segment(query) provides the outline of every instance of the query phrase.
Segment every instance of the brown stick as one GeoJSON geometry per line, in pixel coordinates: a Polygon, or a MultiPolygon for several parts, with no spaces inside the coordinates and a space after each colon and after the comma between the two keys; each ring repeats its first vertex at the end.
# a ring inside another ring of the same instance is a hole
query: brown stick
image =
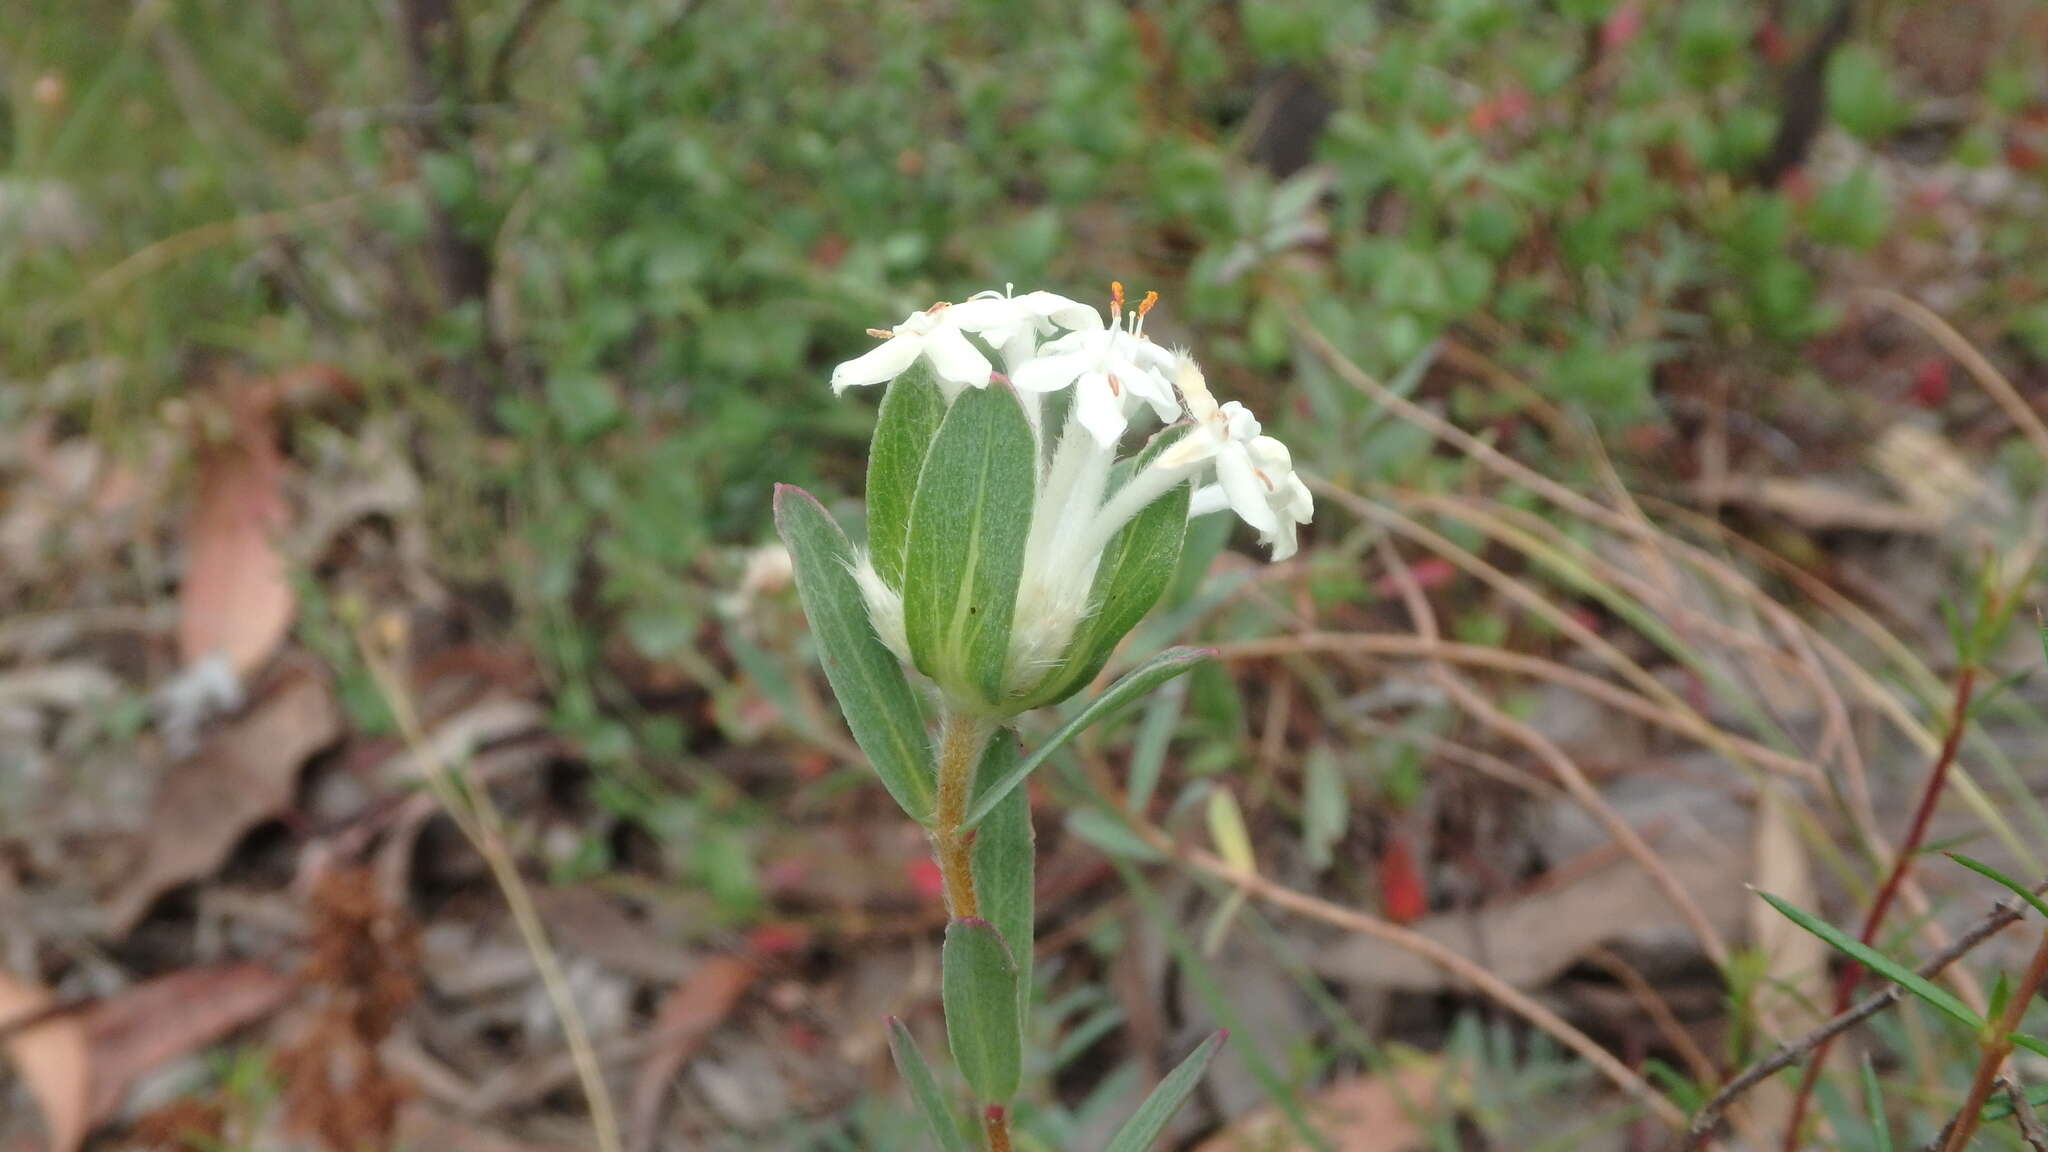
{"type": "Polygon", "coordinates": [[[1991,1036],[1983,1041],[1983,1051],[1970,1088],[1943,1152],[1963,1152],[1979,1123],[1983,1106],[1999,1078],[1999,1072],[2014,1048],[2013,1035],[2019,1027],[2022,1018],[2048,976],[2048,929],[2044,931],[2027,968],[2010,995],[1991,1036]]]}
{"type": "MultiPolygon", "coordinates": [[[[1974,662],[1966,663],[1958,674],[1946,735],[1927,776],[1904,840],[1898,846],[1891,868],[1863,922],[1858,939],[1862,944],[1872,944],[1919,852],[1965,732],[1978,669],[1974,662]]],[[[1831,1045],[1831,1037],[1820,1042],[1804,1072],[1792,1104],[1783,1142],[1784,1152],[1797,1152],[1804,1119],[1831,1045]]],[[[1834,1011],[1838,1014],[1849,1006],[1865,970],[1853,959],[1842,971],[1836,985],[1834,1011]]]]}
{"type": "MultiPolygon", "coordinates": [[[[1730,1104],[1765,1079],[1799,1062],[1810,1052],[1903,999],[1903,988],[1892,984],[1799,1037],[1786,1042],[1730,1080],[1695,1114],[1684,1147],[1699,1148],[1714,1132],[1730,1104]]],[[[1931,978],[2022,917],[2026,906],[2016,899],[1998,903],[1989,915],[1961,934],[1954,943],[1915,969],[1917,975],[1931,978]]]]}

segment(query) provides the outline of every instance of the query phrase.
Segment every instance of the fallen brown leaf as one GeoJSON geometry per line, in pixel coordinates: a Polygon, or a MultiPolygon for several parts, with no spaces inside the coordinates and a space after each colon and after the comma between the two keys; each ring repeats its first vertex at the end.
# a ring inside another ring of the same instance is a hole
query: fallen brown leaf
{"type": "MultiPolygon", "coordinates": [[[[1367,1076],[1341,1081],[1322,1089],[1309,1100],[1306,1110],[1317,1131],[1328,1140],[1332,1152],[1405,1152],[1425,1146],[1424,1134],[1412,1119],[1418,1111],[1425,1113],[1434,1107],[1442,1076],[1440,1064],[1432,1058],[1399,1068],[1386,1076],[1367,1076]]],[[[1288,1118],[1276,1108],[1265,1108],[1242,1117],[1195,1147],[1194,1152],[1301,1152],[1308,1147],[1296,1138],[1288,1118]]]]}
{"type": "Polygon", "coordinates": [[[268,659],[285,637],[295,612],[295,601],[279,539],[289,516],[283,488],[284,460],[277,447],[273,419],[274,397],[266,390],[244,388],[230,398],[235,434],[225,441],[200,447],[196,491],[185,531],[187,562],[179,593],[180,616],[178,634],[181,659],[188,665],[214,655],[224,657],[240,676],[246,677],[268,659]]]}
{"type": "Polygon", "coordinates": [[[98,1002],[80,1014],[92,1058],[89,1117],[94,1124],[111,1118],[135,1080],[172,1060],[220,1040],[229,1033],[266,1016],[283,1004],[295,987],[288,977],[254,963],[226,963],[185,969],[134,986],[98,1002]]]}
{"type": "MultiPolygon", "coordinates": [[[[10,1057],[41,1111],[50,1152],[72,1152],[81,1145],[90,1125],[88,1113],[91,1069],[91,1058],[85,1027],[74,1015],[59,1015],[16,1032],[6,1041],[10,1057]]],[[[0,1022],[22,1019],[47,1007],[53,999],[46,990],[0,971],[0,1022]]]]}
{"type": "Polygon", "coordinates": [[[162,893],[175,886],[212,874],[251,827],[287,808],[293,800],[299,769],[309,756],[331,743],[341,732],[341,718],[325,681],[311,672],[295,671],[247,712],[220,730],[198,751],[166,772],[148,817],[141,856],[130,875],[106,902],[106,923],[113,934],[125,934],[162,893]]]}
{"type": "Polygon", "coordinates": [[[670,1083],[709,1033],[724,1021],[758,976],[757,964],[743,957],[722,955],[709,958],[688,978],[676,985],[662,1001],[654,1027],[656,1037],[637,1076],[631,1101],[628,1145],[630,1152],[649,1152],[655,1146],[663,1103],[670,1083]]]}

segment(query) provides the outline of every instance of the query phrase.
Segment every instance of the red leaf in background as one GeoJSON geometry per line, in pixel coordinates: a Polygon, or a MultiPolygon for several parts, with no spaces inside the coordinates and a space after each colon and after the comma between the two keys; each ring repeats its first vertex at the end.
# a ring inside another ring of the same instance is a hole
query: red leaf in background
{"type": "Polygon", "coordinates": [[[1790,58],[1792,51],[1791,45],[1782,28],[1775,20],[1766,19],[1759,25],[1755,37],[1755,43],[1758,50],[1767,60],[1774,64],[1783,64],[1790,58]]]}
{"type": "MultiPolygon", "coordinates": [[[[1418,586],[1425,591],[1430,591],[1443,587],[1456,577],[1458,569],[1448,560],[1438,556],[1429,556],[1416,561],[1410,565],[1410,571],[1418,586]]],[[[1400,589],[1399,584],[1391,574],[1376,580],[1374,587],[1377,594],[1383,597],[1398,596],[1400,589]]]]}
{"type": "Polygon", "coordinates": [[[1483,100],[1472,108],[1468,114],[1468,126],[1476,133],[1484,134],[1497,127],[1517,125],[1528,117],[1533,105],[1527,92],[1518,87],[1509,87],[1498,94],[1483,100]]]}
{"type": "Polygon", "coordinates": [[[1396,835],[1391,837],[1381,851],[1377,868],[1383,910],[1387,918],[1402,924],[1412,923],[1427,913],[1427,900],[1413,855],[1404,837],[1396,835]]]}
{"type": "Polygon", "coordinates": [[[1789,200],[1796,204],[1803,205],[1808,203],[1814,198],[1815,188],[1812,178],[1803,167],[1795,167],[1784,174],[1780,181],[1780,188],[1789,200]]]}
{"type": "Polygon", "coordinates": [[[801,925],[787,922],[767,922],[754,927],[745,934],[748,953],[754,956],[764,958],[785,955],[798,951],[808,944],[810,937],[809,931],[801,925]]]}
{"type": "Polygon", "coordinates": [[[1939,358],[1930,358],[1921,362],[1914,370],[1910,398],[1915,405],[1924,408],[1936,408],[1945,402],[1950,392],[1951,382],[1947,360],[1939,358]]]}
{"type": "Polygon", "coordinates": [[[1603,52],[1612,53],[1625,47],[1635,39],[1642,26],[1642,10],[1636,0],[1624,0],[1603,21],[1600,31],[1600,44],[1603,52]]]}
{"type": "Polygon", "coordinates": [[[935,901],[943,899],[945,888],[943,875],[936,861],[928,857],[920,857],[910,862],[906,869],[913,887],[922,898],[935,901]]]}

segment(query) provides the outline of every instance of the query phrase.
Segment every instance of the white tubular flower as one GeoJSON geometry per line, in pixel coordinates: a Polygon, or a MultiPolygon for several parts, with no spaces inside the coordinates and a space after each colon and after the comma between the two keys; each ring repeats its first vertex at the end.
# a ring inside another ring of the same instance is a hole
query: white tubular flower
{"type": "Polygon", "coordinates": [[[1180,468],[1205,460],[1213,461],[1217,483],[1196,490],[1190,506],[1190,516],[1229,509],[1258,531],[1260,542],[1272,548],[1271,559],[1276,562],[1291,557],[1297,549],[1297,526],[1310,522],[1314,498],[1293,469],[1290,452],[1281,441],[1265,435],[1251,412],[1235,401],[1217,405],[1194,361],[1183,356],[1177,360],[1175,382],[1196,426],[1160,458],[1163,465],[1180,468]]]}
{"type": "Polygon", "coordinates": [[[1104,326],[1100,315],[1093,307],[1049,291],[1033,291],[1017,297],[1006,284],[1005,292],[984,291],[951,308],[949,318],[957,328],[981,337],[1001,352],[1006,368],[1013,373],[1037,352],[1038,341],[1059,331],[1079,332],[1098,331],[1104,326]]]}
{"type": "Polygon", "coordinates": [[[1175,356],[1151,343],[1143,334],[1143,319],[1158,298],[1150,292],[1126,320],[1122,310],[1122,284],[1112,283],[1111,326],[1103,329],[1074,331],[1042,346],[1037,357],[1012,370],[1012,383],[1023,392],[1048,393],[1071,385],[1075,386],[1074,411],[1083,428],[1104,448],[1111,448],[1121,439],[1132,413],[1148,405],[1162,422],[1177,419],[1178,411],[1169,376],[1175,365],[1175,356]]]}
{"type": "Polygon", "coordinates": [[[994,368],[986,356],[969,341],[951,315],[955,308],[943,303],[912,314],[891,330],[870,329],[868,334],[885,339],[884,343],[861,356],[836,366],[830,383],[836,395],[849,387],[868,386],[891,381],[922,357],[927,360],[942,383],[953,395],[962,387],[986,387],[994,368]]]}

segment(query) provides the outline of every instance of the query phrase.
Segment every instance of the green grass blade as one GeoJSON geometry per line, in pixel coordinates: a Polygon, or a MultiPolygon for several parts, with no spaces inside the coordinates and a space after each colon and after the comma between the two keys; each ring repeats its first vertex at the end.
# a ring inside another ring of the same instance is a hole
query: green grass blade
{"type": "Polygon", "coordinates": [[[1832,925],[1773,895],[1759,891],[1758,895],[1783,915],[1805,930],[1817,936],[1872,971],[1897,984],[1932,1007],[1974,1031],[1982,1029],[1984,1022],[1955,996],[1915,973],[1895,959],[1850,937],[1832,925]]]}
{"type": "Polygon", "coordinates": [[[972,1152],[959,1126],[957,1116],[949,1106],[929,1066],[922,1056],[907,1026],[898,1017],[887,1017],[889,1044],[895,1064],[909,1087],[912,1099],[927,1125],[940,1152],[972,1152]]]}
{"type": "Polygon", "coordinates": [[[2001,885],[2019,897],[2048,920],[2048,904],[2028,886],[2003,872],[1984,862],[1960,853],[1950,852],[1945,854],[1953,861],[2001,885]]]}
{"type": "Polygon", "coordinates": [[[1210,1036],[1164,1078],[1114,1137],[1104,1152],[1148,1152],[1174,1114],[1195,1088],[1227,1036],[1227,1031],[1218,1031],[1210,1036]]]}

